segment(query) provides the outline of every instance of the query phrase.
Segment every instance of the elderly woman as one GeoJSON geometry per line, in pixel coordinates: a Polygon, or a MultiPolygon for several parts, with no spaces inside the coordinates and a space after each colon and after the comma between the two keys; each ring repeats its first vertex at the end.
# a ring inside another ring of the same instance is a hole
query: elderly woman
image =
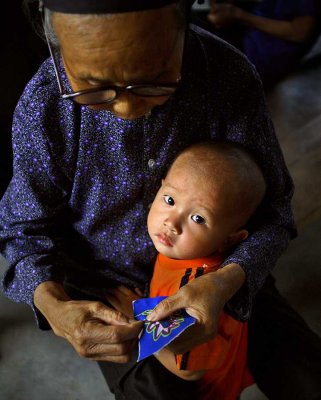
{"type": "Polygon", "coordinates": [[[152,317],[159,319],[182,307],[192,307],[199,323],[171,344],[172,350],[180,354],[216,335],[218,316],[223,307],[238,320],[247,320],[250,316],[253,298],[295,233],[290,204],[293,188],[265,104],[261,83],[251,65],[239,52],[202,30],[187,24],[190,2],[170,0],[82,0],[46,0],[42,11],[51,57],[45,61],[25,89],[15,111],[13,126],[14,175],[0,205],[0,249],[10,263],[3,280],[4,293],[12,300],[29,304],[33,309],[40,328],[53,330],[55,334],[68,340],[80,355],[99,361],[111,389],[117,398],[152,399],[178,399],[194,393],[196,383],[183,381],[167,372],[153,357],[136,364],[130,361],[141,326],[110,307],[104,300],[109,287],[120,284],[139,289],[147,295],[155,251],[145,226],[148,208],[167,169],[178,152],[192,143],[208,138],[241,143],[254,153],[265,175],[268,187],[264,205],[253,221],[251,234],[225,261],[217,272],[209,273],[201,284],[185,287],[176,295],[161,303],[152,317]]]}

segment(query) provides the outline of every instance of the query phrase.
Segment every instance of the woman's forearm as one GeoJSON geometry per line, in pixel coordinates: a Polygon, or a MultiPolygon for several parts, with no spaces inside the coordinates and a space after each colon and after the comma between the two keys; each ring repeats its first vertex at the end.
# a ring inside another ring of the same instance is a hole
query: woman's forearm
{"type": "Polygon", "coordinates": [[[315,24],[315,18],[308,16],[297,17],[290,21],[272,19],[258,16],[242,10],[238,14],[238,21],[243,25],[254,28],[273,36],[278,38],[296,43],[303,43],[307,41],[310,37],[313,32],[315,24]]]}

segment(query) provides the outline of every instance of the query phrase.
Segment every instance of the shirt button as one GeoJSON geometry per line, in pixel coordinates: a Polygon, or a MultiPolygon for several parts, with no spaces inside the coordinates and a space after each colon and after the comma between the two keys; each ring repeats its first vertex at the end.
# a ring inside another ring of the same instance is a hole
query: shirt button
{"type": "Polygon", "coordinates": [[[148,166],[150,169],[154,168],[154,167],[156,163],[154,159],[150,159],[148,162],[148,166]]]}

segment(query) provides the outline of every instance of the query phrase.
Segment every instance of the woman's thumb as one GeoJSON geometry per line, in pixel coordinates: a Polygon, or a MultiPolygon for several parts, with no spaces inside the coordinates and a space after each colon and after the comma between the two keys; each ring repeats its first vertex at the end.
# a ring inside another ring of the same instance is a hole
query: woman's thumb
{"type": "Polygon", "coordinates": [[[165,299],[159,303],[147,317],[148,322],[149,321],[158,321],[166,318],[173,314],[176,311],[184,307],[181,301],[181,297],[176,294],[177,295],[170,296],[165,299]]]}

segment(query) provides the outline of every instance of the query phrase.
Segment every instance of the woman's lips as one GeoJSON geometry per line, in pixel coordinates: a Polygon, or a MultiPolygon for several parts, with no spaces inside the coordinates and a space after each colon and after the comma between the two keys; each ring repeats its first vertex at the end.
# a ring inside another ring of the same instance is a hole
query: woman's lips
{"type": "Polygon", "coordinates": [[[173,245],[170,239],[164,234],[157,234],[156,237],[158,238],[159,242],[166,246],[171,247],[173,247],[173,245]]]}

